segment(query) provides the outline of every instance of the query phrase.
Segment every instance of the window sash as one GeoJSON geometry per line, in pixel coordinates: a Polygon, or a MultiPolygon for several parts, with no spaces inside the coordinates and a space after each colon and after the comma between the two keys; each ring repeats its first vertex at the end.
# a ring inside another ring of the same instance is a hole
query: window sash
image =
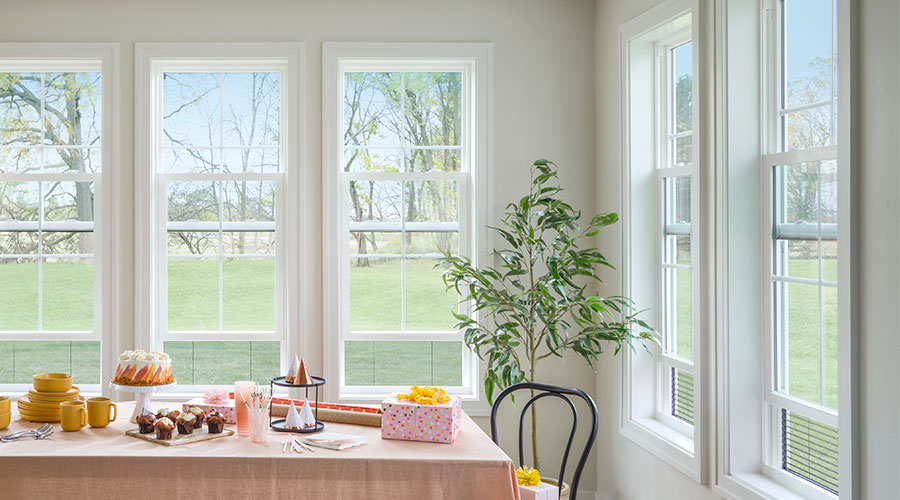
{"type": "MultiPolygon", "coordinates": [[[[341,60],[338,65],[338,82],[340,86],[336,101],[340,128],[344,126],[344,102],[345,74],[352,72],[448,72],[461,73],[461,96],[459,144],[422,146],[410,144],[407,139],[405,125],[400,134],[400,144],[391,146],[347,145],[342,134],[339,135],[337,158],[343,158],[344,150],[372,151],[385,150],[406,151],[419,150],[458,151],[460,155],[460,170],[456,172],[346,172],[341,169],[337,176],[340,196],[340,225],[337,237],[340,248],[339,266],[340,326],[337,345],[339,358],[338,369],[340,398],[349,399],[366,399],[409,388],[401,385],[348,386],[346,382],[345,343],[349,341],[450,341],[463,342],[462,371],[462,386],[445,386],[452,393],[471,393],[475,384],[473,375],[475,360],[465,347],[463,333],[456,330],[419,331],[406,329],[405,296],[407,292],[405,284],[401,284],[400,292],[401,306],[401,331],[368,331],[351,329],[350,292],[351,259],[358,255],[351,252],[346,242],[353,229],[367,228],[381,231],[410,232],[417,229],[430,232],[457,232],[460,254],[470,256],[474,243],[472,232],[473,202],[471,195],[473,153],[471,135],[473,130],[472,121],[475,117],[471,104],[475,100],[472,63],[468,61],[458,63],[437,61],[394,61],[386,60],[365,62],[341,60]],[[457,220],[453,222],[425,223],[405,221],[405,212],[396,222],[350,222],[348,202],[350,195],[350,181],[386,181],[404,183],[430,181],[455,183],[457,187],[457,220]]],[[[401,274],[407,260],[439,257],[439,254],[409,254],[403,245],[400,253],[366,253],[366,257],[396,257],[401,263],[401,274]]],[[[401,93],[401,113],[405,113],[405,92],[401,93]]]]}
{"type": "MultiPolygon", "coordinates": [[[[285,300],[287,296],[285,275],[287,246],[285,230],[286,190],[289,126],[288,116],[289,88],[287,62],[280,58],[219,61],[204,60],[153,62],[155,97],[153,122],[158,132],[155,136],[151,181],[155,187],[154,265],[156,330],[153,334],[152,345],[162,351],[164,342],[245,341],[275,341],[281,344],[279,358],[283,362],[286,340],[285,300]],[[221,111],[225,102],[220,80],[228,73],[250,73],[255,72],[276,73],[280,74],[280,89],[279,144],[240,146],[224,143],[224,120],[220,120],[219,144],[206,146],[178,145],[164,145],[162,139],[163,74],[174,72],[220,73],[219,106],[221,111]],[[173,182],[209,182],[218,184],[221,190],[227,182],[274,182],[274,221],[225,221],[224,196],[218,196],[217,221],[168,221],[168,185],[173,182]],[[275,261],[274,286],[274,328],[270,330],[224,330],[225,296],[223,263],[225,259],[270,259],[275,261]],[[218,260],[218,328],[207,330],[180,330],[169,327],[168,266],[172,258],[180,260],[209,258],[218,260]],[[279,152],[279,172],[165,172],[163,151],[186,149],[234,150],[267,150],[279,152]],[[195,231],[215,233],[221,239],[224,233],[247,231],[272,233],[276,234],[274,252],[270,254],[232,254],[223,250],[221,240],[215,253],[182,255],[168,253],[168,234],[174,231],[195,231]]],[[[216,386],[208,384],[181,385],[193,389],[216,386]]]]}

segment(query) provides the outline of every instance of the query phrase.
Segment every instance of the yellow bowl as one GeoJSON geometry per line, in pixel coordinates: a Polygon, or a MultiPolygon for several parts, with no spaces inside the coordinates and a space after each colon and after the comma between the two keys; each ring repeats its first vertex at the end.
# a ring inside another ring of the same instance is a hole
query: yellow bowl
{"type": "Polygon", "coordinates": [[[72,387],[72,374],[50,373],[46,373],[33,376],[33,385],[35,390],[39,392],[64,393],[68,392],[72,387]]]}
{"type": "Polygon", "coordinates": [[[11,420],[11,412],[8,412],[0,414],[0,430],[6,429],[9,425],[11,420]]]}

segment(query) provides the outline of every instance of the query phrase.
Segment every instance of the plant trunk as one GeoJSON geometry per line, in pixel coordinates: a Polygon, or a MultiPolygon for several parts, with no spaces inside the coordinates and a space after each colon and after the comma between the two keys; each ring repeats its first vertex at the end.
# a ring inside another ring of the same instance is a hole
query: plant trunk
{"type": "MultiPolygon", "coordinates": [[[[532,427],[531,432],[532,441],[533,461],[534,459],[533,467],[540,471],[539,458],[538,452],[537,427],[538,422],[537,419],[536,404],[532,404],[531,407],[532,427]]],[[[534,391],[532,388],[531,393],[531,397],[534,398],[534,391]]]]}
{"type": "MultiPolygon", "coordinates": [[[[531,431],[533,459],[533,468],[534,468],[540,471],[538,448],[538,419],[536,409],[537,405],[533,403],[531,405],[531,417],[532,427],[531,431]]],[[[530,380],[527,381],[534,383],[535,377],[535,360],[533,358],[530,362],[530,380]]],[[[530,389],[530,397],[533,399],[535,395],[534,389],[530,389]]]]}

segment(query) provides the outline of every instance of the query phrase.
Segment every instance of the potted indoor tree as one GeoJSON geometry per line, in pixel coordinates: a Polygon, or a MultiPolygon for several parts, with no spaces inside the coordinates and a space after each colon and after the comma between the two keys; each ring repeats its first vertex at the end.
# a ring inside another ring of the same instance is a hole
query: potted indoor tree
{"type": "MultiPolygon", "coordinates": [[[[443,278],[446,285],[459,293],[462,301],[471,304],[468,314],[455,314],[466,343],[486,364],[484,387],[487,398],[492,403],[494,392],[523,381],[536,382],[536,369],[540,360],[572,351],[580,355],[591,368],[606,345],[612,345],[616,354],[623,349],[658,341],[655,331],[639,317],[639,312],[629,298],[620,296],[600,297],[594,290],[601,281],[598,273],[602,267],[614,267],[591,243],[601,228],[615,223],[619,219],[616,213],[595,214],[582,229],[580,212],[561,199],[562,187],[547,184],[558,180],[556,165],[548,160],[538,160],[532,165],[530,191],[516,203],[508,204],[500,227],[488,226],[506,245],[490,253],[500,265],[476,267],[469,258],[444,252],[440,264],[446,268],[443,278]]],[[[539,468],[537,444],[537,415],[533,404],[531,410],[534,467],[539,468]]]]}

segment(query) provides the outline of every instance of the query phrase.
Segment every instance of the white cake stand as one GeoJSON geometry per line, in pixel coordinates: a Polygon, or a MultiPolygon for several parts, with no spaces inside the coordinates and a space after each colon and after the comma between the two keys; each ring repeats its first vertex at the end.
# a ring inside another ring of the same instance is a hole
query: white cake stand
{"type": "Polygon", "coordinates": [[[151,394],[158,392],[164,392],[174,390],[177,386],[177,381],[166,385],[144,386],[140,386],[122,385],[110,382],[111,388],[120,392],[133,392],[136,396],[136,402],[134,410],[130,420],[132,423],[136,423],[136,418],[141,413],[144,408],[151,410],[151,394]]]}

